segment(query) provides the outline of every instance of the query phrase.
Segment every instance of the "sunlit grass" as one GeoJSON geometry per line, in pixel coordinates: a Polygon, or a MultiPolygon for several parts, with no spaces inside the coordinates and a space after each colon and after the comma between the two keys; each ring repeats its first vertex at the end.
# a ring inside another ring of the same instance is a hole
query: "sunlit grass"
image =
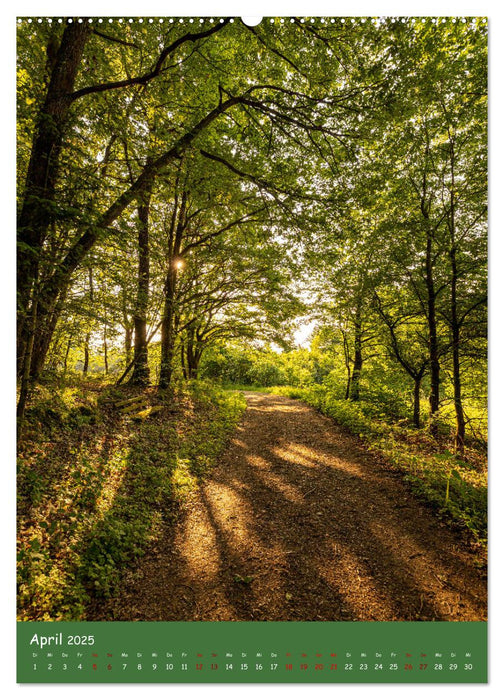
{"type": "Polygon", "coordinates": [[[173,494],[177,500],[181,500],[197,486],[197,479],[191,473],[191,463],[189,459],[185,459],[177,458],[176,462],[176,466],[172,473],[170,481],[173,494]]]}

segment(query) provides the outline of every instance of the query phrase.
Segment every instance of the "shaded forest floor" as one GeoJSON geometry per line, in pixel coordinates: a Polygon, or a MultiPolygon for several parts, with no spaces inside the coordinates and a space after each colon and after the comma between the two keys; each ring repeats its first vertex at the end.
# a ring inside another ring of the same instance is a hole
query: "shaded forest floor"
{"type": "Polygon", "coordinates": [[[213,471],[186,500],[176,522],[164,524],[162,534],[149,551],[124,578],[120,591],[111,599],[88,609],[87,619],[112,620],[486,620],[486,579],[478,558],[462,535],[445,523],[413,495],[399,473],[328,418],[294,399],[247,391],[248,409],[230,444],[213,471]]]}
{"type": "Polygon", "coordinates": [[[17,509],[18,563],[18,616],[20,620],[53,620],[86,619],[88,606],[108,598],[121,588],[124,571],[135,565],[164,534],[165,525],[176,520],[181,506],[215,464],[225,448],[247,405],[243,395],[200,383],[176,387],[172,393],[162,396],[153,389],[143,392],[139,398],[161,409],[143,421],[132,413],[121,413],[111,401],[139,396],[136,387],[103,387],[102,383],[69,381],[67,386],[56,390],[53,385],[39,386],[28,410],[18,443],[17,509]]]}

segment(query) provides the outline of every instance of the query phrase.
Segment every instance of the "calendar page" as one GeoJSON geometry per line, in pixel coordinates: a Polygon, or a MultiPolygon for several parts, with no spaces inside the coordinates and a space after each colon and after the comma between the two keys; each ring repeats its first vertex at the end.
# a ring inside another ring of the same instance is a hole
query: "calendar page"
{"type": "Polygon", "coordinates": [[[487,682],[487,19],[479,16],[24,16],[17,18],[17,679],[20,684],[103,683],[400,683],[483,684],[487,682]]]}

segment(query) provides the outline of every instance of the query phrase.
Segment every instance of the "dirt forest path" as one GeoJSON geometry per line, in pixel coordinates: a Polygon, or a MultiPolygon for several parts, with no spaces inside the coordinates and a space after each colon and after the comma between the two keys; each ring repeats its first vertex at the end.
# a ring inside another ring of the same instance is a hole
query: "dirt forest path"
{"type": "Polygon", "coordinates": [[[154,620],[486,620],[486,588],[483,576],[474,563],[474,555],[460,543],[455,532],[441,524],[439,519],[412,495],[400,477],[327,418],[299,402],[285,397],[247,392],[248,409],[220,463],[185,506],[176,525],[167,526],[165,536],[124,581],[124,591],[93,619],[154,620]]]}

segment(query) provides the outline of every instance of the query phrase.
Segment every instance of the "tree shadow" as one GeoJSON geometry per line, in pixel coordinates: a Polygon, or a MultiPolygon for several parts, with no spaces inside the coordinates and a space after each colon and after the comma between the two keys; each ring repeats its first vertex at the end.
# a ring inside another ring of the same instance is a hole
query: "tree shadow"
{"type": "Polygon", "coordinates": [[[427,620],[484,619],[485,588],[477,572],[469,569],[467,556],[458,548],[456,538],[411,494],[399,476],[373,464],[371,457],[325,418],[289,398],[248,396],[249,409],[220,465],[202,485],[176,526],[167,526],[158,550],[143,560],[108,611],[115,619],[176,620],[427,620]]]}
{"type": "Polygon", "coordinates": [[[122,451],[115,450],[106,466],[106,478],[101,486],[107,486],[96,492],[94,506],[88,504],[88,513],[98,516],[91,528],[83,529],[77,542],[78,556],[75,568],[67,584],[69,591],[75,590],[80,596],[84,590],[88,601],[84,615],[85,619],[100,619],[100,609],[105,605],[105,601],[121,587],[126,571],[135,565],[147,551],[162,529],[164,517],[173,518],[174,477],[177,467],[176,448],[168,449],[167,443],[160,446],[150,437],[157,434],[158,428],[155,421],[138,425],[122,451]]]}

